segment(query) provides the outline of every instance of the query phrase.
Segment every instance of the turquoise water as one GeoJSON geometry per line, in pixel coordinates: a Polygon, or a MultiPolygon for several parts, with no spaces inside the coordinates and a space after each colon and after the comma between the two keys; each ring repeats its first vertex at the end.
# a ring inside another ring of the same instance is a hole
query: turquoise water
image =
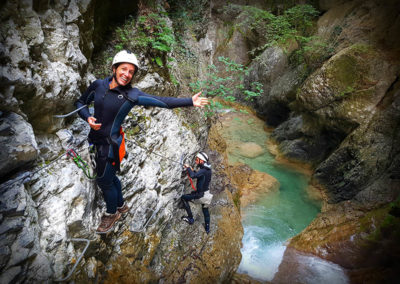
{"type": "Polygon", "coordinates": [[[247,116],[243,118],[234,118],[228,123],[224,125],[224,137],[229,140],[229,144],[252,142],[264,148],[264,153],[254,158],[249,158],[242,155],[240,151],[236,151],[234,147],[228,150],[228,158],[231,163],[240,162],[244,163],[256,170],[267,173],[277,179],[280,184],[279,191],[268,194],[264,199],[248,206],[242,210],[242,222],[244,229],[243,246],[241,251],[242,259],[238,272],[247,274],[256,279],[270,281],[277,271],[285,250],[285,244],[287,240],[301,232],[315,217],[320,211],[320,206],[309,198],[306,191],[309,181],[309,177],[287,166],[278,163],[265,147],[269,134],[264,131],[262,122],[247,116]]]}

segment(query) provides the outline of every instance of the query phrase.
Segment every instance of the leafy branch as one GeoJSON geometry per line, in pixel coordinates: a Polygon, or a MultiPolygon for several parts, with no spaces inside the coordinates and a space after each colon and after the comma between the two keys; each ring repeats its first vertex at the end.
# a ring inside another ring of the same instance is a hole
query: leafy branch
{"type": "MultiPolygon", "coordinates": [[[[244,74],[248,74],[248,68],[241,64],[239,64],[228,58],[220,56],[222,57],[218,57],[218,61],[222,63],[221,67],[219,68],[213,64],[208,66],[207,72],[205,80],[198,80],[195,82],[190,84],[190,86],[194,92],[203,91],[203,93],[210,97],[214,98],[218,97],[228,102],[235,102],[237,98],[242,99],[247,101],[259,96],[263,93],[262,84],[258,82],[252,82],[247,90],[243,83],[244,74]]],[[[224,108],[223,104],[217,101],[211,101],[211,103],[207,108],[205,113],[206,117],[213,116],[218,109],[224,108]]]]}

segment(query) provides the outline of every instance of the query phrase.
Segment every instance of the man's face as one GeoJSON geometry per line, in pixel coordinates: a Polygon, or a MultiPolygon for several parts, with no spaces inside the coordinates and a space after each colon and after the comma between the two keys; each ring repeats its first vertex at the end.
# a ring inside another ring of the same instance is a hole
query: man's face
{"type": "Polygon", "coordinates": [[[127,63],[123,63],[119,65],[115,71],[115,67],[114,70],[115,73],[116,71],[116,79],[119,85],[125,86],[126,85],[130,83],[135,72],[135,67],[133,64],[127,63]]]}
{"type": "Polygon", "coordinates": [[[196,166],[197,165],[204,163],[204,161],[196,157],[195,164],[196,162],[196,166]]]}

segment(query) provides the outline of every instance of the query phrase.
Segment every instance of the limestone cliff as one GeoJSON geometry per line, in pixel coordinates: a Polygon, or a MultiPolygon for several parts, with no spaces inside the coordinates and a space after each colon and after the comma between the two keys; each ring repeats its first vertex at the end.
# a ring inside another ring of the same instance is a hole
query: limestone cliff
{"type": "MultiPolygon", "coordinates": [[[[87,161],[89,160],[86,138],[89,130],[88,125],[76,116],[66,119],[56,119],[52,115],[67,112],[73,109],[72,103],[94,78],[91,65],[92,53],[110,18],[116,15],[105,8],[112,6],[118,10],[112,1],[72,1],[8,1],[1,5],[2,36],[0,48],[1,68],[0,95],[1,99],[0,120],[1,161],[0,210],[0,283],[49,283],[67,276],[73,265],[79,261],[78,267],[70,277],[70,281],[89,283],[101,281],[107,283],[144,283],[157,281],[202,283],[209,282],[222,282],[231,278],[240,262],[240,248],[243,231],[238,210],[231,197],[232,188],[218,165],[220,157],[214,153],[210,154],[215,173],[211,187],[214,196],[211,208],[211,233],[206,235],[203,225],[203,217],[200,206],[192,206],[196,223],[190,226],[179,219],[184,213],[177,205],[177,199],[191,187],[179,164],[182,154],[192,154],[205,146],[207,125],[199,110],[168,110],[137,108],[129,115],[124,126],[128,140],[127,144],[128,156],[122,167],[121,177],[124,195],[131,210],[108,236],[101,236],[94,234],[104,207],[101,192],[64,153],[72,147],[87,161]],[[91,241],[85,253],[84,244],[76,238],[83,238],[91,241]],[[196,130],[187,122],[197,123],[196,130]],[[188,119],[188,112],[196,113],[188,119]],[[77,257],[84,252],[83,258],[77,257]]],[[[135,83],[149,93],[158,94],[188,96],[188,82],[182,81],[182,94],[175,88],[164,88],[161,83],[168,80],[144,63],[144,68],[148,74],[135,83]]],[[[136,14],[147,7],[133,1],[124,8],[123,14],[136,14]]],[[[195,56],[209,58],[205,48],[194,49],[195,56]]],[[[140,61],[149,63],[150,59],[141,54],[140,61]]],[[[191,72],[198,72],[193,64],[191,72]]]]}
{"type": "Polygon", "coordinates": [[[309,164],[314,168],[313,183],[325,196],[326,203],[320,215],[300,234],[291,240],[290,246],[307,253],[312,253],[337,263],[348,269],[353,281],[378,283],[395,279],[396,264],[400,260],[393,252],[399,250],[396,241],[399,224],[397,210],[400,185],[399,174],[399,80],[400,70],[399,53],[399,38],[392,36],[400,32],[399,17],[400,7],[398,1],[320,1],[320,8],[324,10],[317,23],[316,35],[331,44],[334,51],[330,57],[314,67],[311,73],[304,77],[304,66],[289,64],[290,51],[285,53],[280,47],[270,47],[253,63],[249,79],[262,79],[265,93],[253,103],[259,114],[264,117],[269,125],[276,126],[272,136],[279,145],[279,152],[291,160],[309,164]]]}

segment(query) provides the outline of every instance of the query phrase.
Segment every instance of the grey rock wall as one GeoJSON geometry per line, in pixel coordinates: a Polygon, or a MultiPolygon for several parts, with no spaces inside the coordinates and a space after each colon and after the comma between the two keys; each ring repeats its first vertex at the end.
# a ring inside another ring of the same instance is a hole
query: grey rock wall
{"type": "Polygon", "coordinates": [[[46,8],[36,11],[31,1],[8,1],[2,6],[0,14],[2,24],[1,29],[2,38],[0,47],[2,60],[0,89],[3,111],[15,112],[23,116],[33,127],[35,131],[48,132],[61,128],[60,122],[53,122],[52,114],[66,110],[65,105],[70,103],[91,79],[86,71],[89,63],[80,48],[82,41],[80,33],[83,26],[84,32],[92,30],[91,22],[85,17],[87,13],[91,13],[88,9],[90,1],[56,1],[46,8]]]}
{"type": "MultiPolygon", "coordinates": [[[[170,281],[224,281],[232,276],[240,262],[240,245],[243,232],[238,211],[234,205],[226,182],[222,177],[213,182],[214,204],[211,210],[212,233],[206,236],[203,226],[203,216],[200,205],[192,207],[197,222],[191,227],[179,219],[185,213],[177,208],[177,200],[190,186],[179,164],[181,155],[195,152],[204,147],[207,131],[206,121],[198,109],[170,110],[137,108],[127,119],[124,126],[127,136],[128,158],[124,161],[120,176],[126,201],[132,210],[120,221],[109,236],[101,236],[94,234],[105,206],[101,192],[66,155],[66,150],[73,146],[85,161],[89,161],[88,145],[85,140],[89,130],[88,125],[76,116],[65,120],[56,120],[52,115],[67,112],[73,109],[72,103],[94,78],[90,73],[90,57],[93,51],[93,25],[103,14],[95,14],[99,2],[70,0],[72,1],[7,1],[0,9],[1,29],[0,56],[1,68],[0,91],[1,106],[0,121],[1,162],[0,211],[0,283],[51,283],[66,276],[82,252],[85,244],[70,239],[83,238],[90,240],[90,245],[70,281],[78,282],[114,281],[126,275],[128,281],[146,282],[163,280],[170,281]],[[194,132],[184,117],[191,112],[198,125],[194,132]],[[171,251],[171,243],[176,249],[171,251]]],[[[147,92],[157,94],[173,92],[165,87],[167,80],[157,73],[150,73],[136,84],[147,92]]],[[[211,43],[206,41],[199,52],[210,53],[211,43]]],[[[137,8],[137,2],[130,5],[137,8]]]]}

